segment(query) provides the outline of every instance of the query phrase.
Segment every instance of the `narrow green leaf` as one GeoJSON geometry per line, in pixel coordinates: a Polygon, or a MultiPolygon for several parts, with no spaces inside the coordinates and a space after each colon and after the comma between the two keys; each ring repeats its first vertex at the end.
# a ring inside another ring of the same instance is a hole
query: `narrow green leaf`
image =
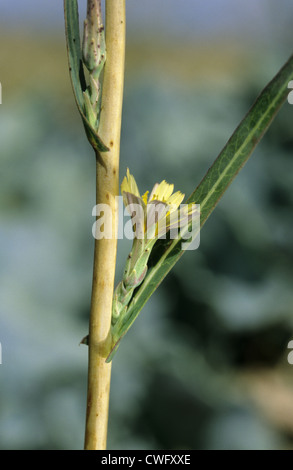
{"type": "Polygon", "coordinates": [[[94,149],[103,152],[110,150],[102,141],[95,130],[90,124],[84,113],[84,102],[83,91],[85,91],[87,87],[84,72],[81,53],[80,36],[79,25],[78,4],[77,0],[64,0],[65,29],[70,76],[76,102],[79,111],[82,118],[86,133],[89,140],[94,149]]]}
{"type": "MultiPolygon", "coordinates": [[[[233,134],[201,182],[186,202],[200,204],[201,216],[201,228],[232,181],[248,159],[266,131],[282,105],[286,99],[288,92],[288,83],[293,77],[293,55],[262,92],[233,134]]],[[[147,301],[157,288],[167,274],[179,259],[184,252],[181,248],[181,238],[160,244],[155,256],[152,260],[152,264],[143,283],[136,292],[124,317],[118,320],[113,329],[113,349],[106,361],[111,361],[117,348],[115,346],[130,327],[147,301]]]]}

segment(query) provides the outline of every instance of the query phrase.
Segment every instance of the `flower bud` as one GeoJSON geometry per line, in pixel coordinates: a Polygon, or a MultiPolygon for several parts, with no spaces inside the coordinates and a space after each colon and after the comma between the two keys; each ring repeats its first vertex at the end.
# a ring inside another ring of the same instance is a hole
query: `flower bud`
{"type": "Polygon", "coordinates": [[[106,57],[105,39],[104,28],[102,21],[101,0],[88,0],[87,7],[87,17],[84,23],[83,50],[82,49],[83,57],[83,61],[86,67],[96,80],[98,79],[104,65],[106,57]]]}

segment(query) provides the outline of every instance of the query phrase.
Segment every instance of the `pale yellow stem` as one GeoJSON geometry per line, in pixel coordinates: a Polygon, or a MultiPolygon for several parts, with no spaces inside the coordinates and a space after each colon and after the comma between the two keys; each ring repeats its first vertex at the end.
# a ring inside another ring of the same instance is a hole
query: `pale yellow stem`
{"type": "Polygon", "coordinates": [[[112,210],[112,239],[95,240],[94,268],[89,335],[89,361],[87,411],[85,439],[85,450],[106,450],[111,367],[111,363],[107,364],[105,360],[109,352],[112,303],[116,260],[117,240],[115,236],[118,222],[118,210],[115,199],[119,191],[119,161],[121,121],[124,75],[125,39],[125,0],[106,0],[106,44],[107,56],[104,73],[102,103],[99,131],[99,135],[103,142],[109,147],[110,151],[97,156],[97,204],[108,204],[112,210]]]}

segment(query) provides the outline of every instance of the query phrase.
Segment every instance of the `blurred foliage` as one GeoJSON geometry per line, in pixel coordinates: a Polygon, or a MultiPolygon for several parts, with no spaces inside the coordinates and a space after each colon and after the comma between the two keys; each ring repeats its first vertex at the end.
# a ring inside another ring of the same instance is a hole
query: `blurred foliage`
{"type": "MultiPolygon", "coordinates": [[[[292,107],[286,104],[250,161],[232,185],[202,231],[200,249],[186,253],[146,306],[117,353],[113,363],[108,449],[283,449],[293,447],[293,383],[292,368],[287,361],[289,339],[293,339],[292,295],[293,265],[293,218],[292,107]]],[[[0,78],[3,88],[3,103],[0,110],[1,167],[0,283],[1,313],[0,339],[2,346],[0,424],[0,448],[5,449],[82,449],[86,395],[87,349],[77,344],[87,332],[91,286],[93,243],[91,232],[95,177],[94,157],[85,137],[73,99],[67,70],[64,38],[37,41],[4,37],[4,41],[12,47],[19,43],[18,57],[22,59],[22,76],[13,62],[8,67],[9,49],[0,56],[0,78]]],[[[142,190],[163,179],[172,182],[188,196],[198,183],[260,91],[286,59],[255,50],[253,54],[221,44],[212,44],[204,49],[178,44],[171,58],[166,45],[158,48],[130,44],[127,52],[126,83],[122,131],[121,180],[128,165],[142,190]],[[171,67],[180,48],[184,48],[179,67],[171,67]]],[[[129,248],[129,241],[121,240],[116,272],[119,279],[129,248]]]]}

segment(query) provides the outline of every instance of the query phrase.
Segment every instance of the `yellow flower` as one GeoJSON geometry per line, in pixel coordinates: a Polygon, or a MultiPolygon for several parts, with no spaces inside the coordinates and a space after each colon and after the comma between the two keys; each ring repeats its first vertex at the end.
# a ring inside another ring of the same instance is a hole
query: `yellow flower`
{"type": "Polygon", "coordinates": [[[164,179],[160,184],[156,183],[151,192],[151,193],[148,199],[148,195],[149,191],[146,191],[142,197],[140,195],[134,176],[130,174],[129,169],[127,169],[127,174],[124,178],[121,185],[121,192],[124,198],[124,203],[127,208],[129,201],[127,197],[123,195],[128,193],[133,195],[141,199],[145,205],[153,201],[160,202],[164,203],[170,206],[172,206],[173,210],[176,210],[184,199],[184,195],[179,191],[173,194],[174,186],[173,184],[168,184],[164,179]]]}
{"type": "Polygon", "coordinates": [[[164,180],[160,183],[156,183],[148,198],[149,190],[141,196],[134,178],[127,168],[127,174],[124,178],[121,185],[121,190],[123,197],[124,203],[133,219],[133,226],[135,234],[135,238],[156,239],[165,235],[171,228],[175,228],[180,222],[186,224],[190,219],[191,212],[185,208],[178,221],[178,209],[184,198],[184,194],[179,191],[173,193],[174,185],[168,183],[164,180]]]}
{"type": "Polygon", "coordinates": [[[184,199],[184,195],[179,191],[173,194],[174,186],[173,184],[169,184],[164,180],[159,184],[155,184],[148,201],[149,203],[153,201],[159,201],[164,203],[170,206],[172,206],[173,210],[176,210],[184,199]]]}
{"type": "MultiPolygon", "coordinates": [[[[182,234],[181,229],[187,229],[196,211],[193,204],[189,204],[179,207],[185,197],[180,191],[174,192],[174,184],[168,184],[165,180],[160,183],[155,184],[149,196],[148,191],[141,196],[134,177],[127,168],[127,173],[122,182],[121,187],[124,203],[131,216],[132,226],[134,234],[132,249],[127,259],[122,280],[118,285],[114,293],[112,312],[112,325],[115,325],[119,317],[124,315],[127,310],[133,296],[134,291],[144,280],[147,273],[149,257],[156,242],[159,238],[165,237],[167,232],[174,229],[176,237],[180,226],[180,237],[182,234]]],[[[170,238],[174,235],[172,231],[170,238]]]]}

